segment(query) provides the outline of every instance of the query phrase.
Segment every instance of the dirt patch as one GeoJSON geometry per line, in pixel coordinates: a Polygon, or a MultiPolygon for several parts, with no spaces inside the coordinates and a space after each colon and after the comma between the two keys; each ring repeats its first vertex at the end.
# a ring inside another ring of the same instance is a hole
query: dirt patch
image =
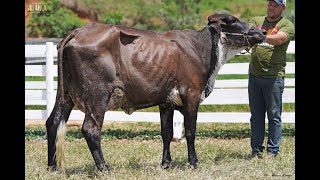
{"type": "Polygon", "coordinates": [[[26,127],[41,126],[45,126],[45,122],[47,121],[43,120],[25,120],[25,125],[26,127]]]}
{"type": "MultiPolygon", "coordinates": [[[[37,127],[41,126],[45,127],[46,120],[25,120],[25,126],[28,127],[37,127]]],[[[71,120],[73,121],[68,121],[67,123],[67,127],[81,127],[83,122],[83,120],[71,120]]]]}

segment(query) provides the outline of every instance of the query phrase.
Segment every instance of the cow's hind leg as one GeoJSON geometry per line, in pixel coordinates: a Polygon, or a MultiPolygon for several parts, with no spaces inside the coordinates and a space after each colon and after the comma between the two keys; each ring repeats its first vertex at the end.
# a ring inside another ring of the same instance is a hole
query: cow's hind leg
{"type": "Polygon", "coordinates": [[[60,169],[63,170],[64,168],[64,159],[63,146],[65,124],[67,121],[74,105],[69,95],[65,95],[65,99],[63,102],[58,95],[53,109],[51,113],[46,122],[47,139],[48,161],[48,166],[50,170],[56,170],[60,169]],[[56,143],[60,143],[60,146],[57,146],[56,143]]]}
{"type": "Polygon", "coordinates": [[[109,171],[109,167],[106,163],[104,159],[101,147],[101,129],[103,124],[104,116],[104,115],[106,111],[106,102],[103,102],[102,97],[98,102],[94,102],[94,106],[93,104],[89,105],[86,106],[86,110],[84,122],[82,128],[82,132],[85,138],[96,165],[97,169],[101,171],[109,171]]]}
{"type": "Polygon", "coordinates": [[[169,166],[172,159],[171,160],[170,149],[170,144],[172,140],[173,136],[173,118],[174,110],[160,105],[159,107],[160,111],[161,125],[161,132],[163,143],[163,150],[162,167],[166,170],[169,166]]]}

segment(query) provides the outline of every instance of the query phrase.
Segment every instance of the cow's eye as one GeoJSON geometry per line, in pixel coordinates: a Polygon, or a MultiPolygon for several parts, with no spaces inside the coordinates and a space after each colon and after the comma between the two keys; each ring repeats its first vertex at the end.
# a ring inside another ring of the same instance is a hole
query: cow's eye
{"type": "Polygon", "coordinates": [[[229,21],[232,23],[230,24],[233,24],[237,22],[234,20],[229,21]]]}

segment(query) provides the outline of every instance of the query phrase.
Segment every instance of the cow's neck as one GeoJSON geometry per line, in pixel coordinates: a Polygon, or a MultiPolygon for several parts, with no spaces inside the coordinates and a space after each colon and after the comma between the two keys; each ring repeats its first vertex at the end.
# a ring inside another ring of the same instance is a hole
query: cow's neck
{"type": "MultiPolygon", "coordinates": [[[[218,54],[218,58],[215,69],[215,74],[217,74],[220,68],[233,57],[248,47],[244,46],[246,47],[231,47],[231,46],[226,44],[226,42],[222,39],[224,38],[220,38],[218,42],[218,50],[217,48],[218,54]]],[[[221,36],[224,36],[223,32],[221,36]]]]}
{"type": "Polygon", "coordinates": [[[242,48],[236,47],[232,47],[226,44],[226,42],[224,39],[225,35],[222,33],[219,34],[210,30],[211,34],[211,39],[212,43],[211,54],[210,64],[215,64],[214,67],[210,67],[208,80],[204,91],[204,98],[208,97],[213,90],[214,86],[215,80],[220,69],[225,63],[237,54],[246,48],[247,47],[240,47],[242,48]]]}
{"type": "Polygon", "coordinates": [[[203,30],[199,31],[195,34],[193,34],[194,36],[194,40],[192,44],[197,48],[195,48],[198,52],[196,53],[199,55],[199,59],[203,65],[203,68],[207,71],[208,75],[211,75],[215,68],[218,60],[218,54],[216,50],[218,49],[218,43],[220,36],[219,34],[214,31],[210,30],[208,29],[210,28],[204,28],[203,30]]]}

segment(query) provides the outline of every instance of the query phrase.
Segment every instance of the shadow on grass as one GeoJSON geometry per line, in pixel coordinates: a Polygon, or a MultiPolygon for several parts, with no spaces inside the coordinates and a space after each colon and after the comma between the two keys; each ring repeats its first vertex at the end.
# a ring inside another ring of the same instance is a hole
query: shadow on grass
{"type": "MultiPolygon", "coordinates": [[[[145,130],[137,131],[117,129],[109,129],[101,132],[101,139],[129,139],[144,140],[161,139],[161,135],[160,131],[156,130],[145,130]]],[[[223,129],[203,130],[199,130],[195,133],[197,138],[220,138],[224,139],[235,138],[250,138],[250,131],[249,127],[244,129],[223,129]]],[[[43,139],[47,138],[46,137],[46,131],[39,129],[31,129],[25,128],[25,140],[43,139]]],[[[68,139],[79,139],[83,137],[81,130],[77,130],[71,129],[73,130],[67,130],[66,137],[68,139]]],[[[283,128],[283,136],[295,137],[295,128],[283,128]]]]}
{"type": "Polygon", "coordinates": [[[169,171],[173,169],[176,169],[184,171],[187,169],[192,169],[187,160],[187,159],[185,160],[172,160],[172,161],[167,169],[164,169],[162,165],[160,160],[159,163],[152,163],[137,161],[130,161],[126,168],[132,169],[135,170],[156,171],[154,170],[159,168],[165,171],[169,171]]]}
{"type": "Polygon", "coordinates": [[[73,175],[78,174],[85,174],[90,178],[94,177],[95,171],[95,166],[91,165],[88,165],[88,164],[84,166],[79,166],[68,168],[66,168],[65,173],[68,178],[73,175]]]}
{"type": "MultiPolygon", "coordinates": [[[[169,168],[170,170],[170,168],[173,169],[178,169],[184,171],[188,169],[193,169],[189,163],[187,159],[178,159],[176,160],[172,160],[171,164],[169,168]]],[[[199,166],[198,164],[197,168],[199,166]]]]}
{"type": "Polygon", "coordinates": [[[227,153],[218,152],[217,154],[216,152],[216,157],[213,158],[213,160],[215,163],[219,163],[221,161],[225,159],[239,159],[248,160],[252,159],[252,158],[251,154],[244,154],[240,152],[234,152],[226,154],[227,153]]]}
{"type": "Polygon", "coordinates": [[[112,167],[110,170],[111,172],[107,172],[107,171],[102,172],[98,170],[95,164],[85,164],[87,165],[73,167],[69,168],[66,168],[66,169],[65,173],[68,178],[72,177],[74,175],[83,175],[91,179],[94,178],[101,176],[106,176],[104,175],[110,176],[112,172],[112,167]]]}

